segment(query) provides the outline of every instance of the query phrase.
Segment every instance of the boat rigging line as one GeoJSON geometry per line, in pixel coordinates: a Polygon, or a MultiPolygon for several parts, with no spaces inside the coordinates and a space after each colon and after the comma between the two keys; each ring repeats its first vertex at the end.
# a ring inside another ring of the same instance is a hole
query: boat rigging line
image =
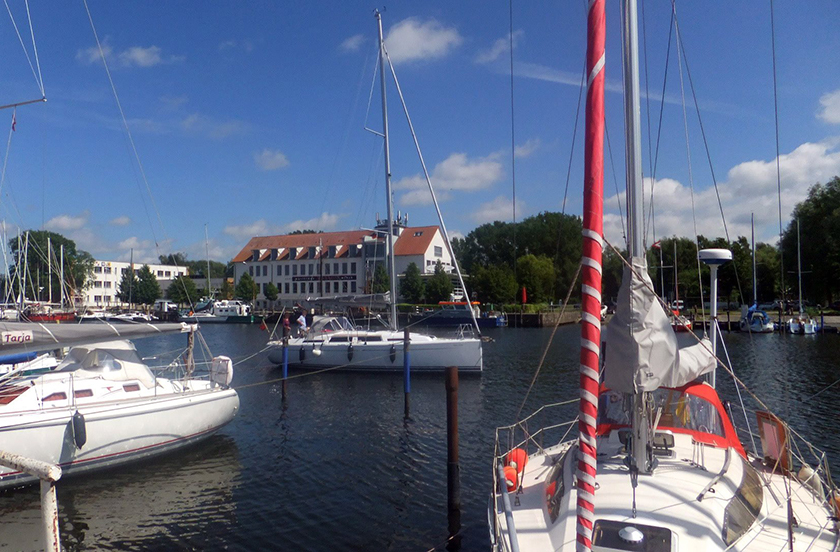
{"type": "Polygon", "coordinates": [[[13,27],[18,39],[20,43],[29,66],[41,94],[40,98],[13,103],[0,106],[0,109],[13,108],[34,103],[47,102],[45,92],[37,48],[28,0],[24,1],[29,28],[35,62],[34,66],[17,24],[7,0],[3,0],[5,5],[13,27]]]}

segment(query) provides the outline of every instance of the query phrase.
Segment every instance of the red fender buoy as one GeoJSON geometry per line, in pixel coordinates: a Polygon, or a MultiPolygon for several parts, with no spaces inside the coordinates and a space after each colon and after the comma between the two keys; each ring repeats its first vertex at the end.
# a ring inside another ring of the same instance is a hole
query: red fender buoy
{"type": "Polygon", "coordinates": [[[528,459],[528,455],[525,450],[519,448],[515,448],[508,453],[505,458],[505,464],[515,468],[518,474],[522,474],[527,463],[528,459]]]}
{"type": "Polygon", "coordinates": [[[507,465],[504,469],[505,483],[508,491],[511,492],[515,491],[518,487],[518,474],[516,468],[507,465]]]}

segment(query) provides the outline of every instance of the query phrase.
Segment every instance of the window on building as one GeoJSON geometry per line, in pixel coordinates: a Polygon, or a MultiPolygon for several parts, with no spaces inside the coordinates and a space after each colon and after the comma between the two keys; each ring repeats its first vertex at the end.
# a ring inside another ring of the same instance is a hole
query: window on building
{"type": "Polygon", "coordinates": [[[330,263],[326,263],[324,266],[325,275],[330,275],[330,263]]]}
{"type": "Polygon", "coordinates": [[[104,287],[107,288],[111,288],[111,286],[112,282],[108,281],[105,281],[104,283],[104,287]]]}
{"type": "Polygon", "coordinates": [[[308,273],[309,275],[313,275],[314,271],[314,265],[313,263],[309,263],[308,266],[308,273]]]}
{"type": "Polygon", "coordinates": [[[357,273],[357,269],[356,262],[352,262],[350,265],[351,269],[351,274],[355,274],[354,275],[357,273]]]}
{"type": "Polygon", "coordinates": [[[290,292],[290,285],[287,281],[284,286],[284,292],[285,294],[289,294],[290,292]]]}
{"type": "Polygon", "coordinates": [[[435,257],[442,257],[443,253],[443,250],[441,246],[435,246],[434,249],[434,253],[435,257]]]}
{"type": "Polygon", "coordinates": [[[94,269],[94,273],[102,273],[102,267],[98,266],[95,266],[94,269]]]}
{"type": "Polygon", "coordinates": [[[268,274],[268,265],[263,265],[263,269],[262,274],[263,276],[267,276],[268,274]]]}
{"type": "Polygon", "coordinates": [[[348,263],[344,262],[343,264],[342,262],[342,274],[347,274],[348,267],[348,263]]]}
{"type": "Polygon", "coordinates": [[[337,263],[334,263],[334,274],[339,274],[339,263],[335,262],[337,263]]]}
{"type": "Polygon", "coordinates": [[[252,276],[253,276],[254,272],[253,266],[249,266],[249,275],[252,276]]]}
{"type": "Polygon", "coordinates": [[[112,271],[111,267],[104,267],[104,273],[107,274],[111,274],[112,272],[112,271]]]}
{"type": "Polygon", "coordinates": [[[421,237],[423,233],[423,231],[415,231],[414,233],[414,237],[421,237]]]}
{"type": "Polygon", "coordinates": [[[314,284],[315,283],[311,282],[309,284],[309,293],[314,293],[314,284]]]}
{"type": "Polygon", "coordinates": [[[355,281],[351,281],[351,292],[354,293],[357,291],[357,282],[355,281]]]}
{"type": "Polygon", "coordinates": [[[298,292],[297,288],[298,286],[296,282],[292,284],[292,290],[293,294],[297,294],[298,292]]]}
{"type": "Polygon", "coordinates": [[[165,271],[165,277],[171,277],[171,271],[165,271]]]}
{"type": "Polygon", "coordinates": [[[282,267],[281,265],[277,265],[277,276],[281,276],[282,274],[282,267]]]}
{"type": "Polygon", "coordinates": [[[292,273],[293,275],[297,275],[297,265],[295,264],[293,265],[292,266],[292,273]]]}
{"type": "Polygon", "coordinates": [[[346,282],[342,282],[342,292],[345,293],[348,291],[348,282],[344,281],[346,282]]]}
{"type": "Polygon", "coordinates": [[[95,295],[94,298],[94,302],[96,303],[100,303],[102,300],[101,296],[97,295],[95,295]]]}
{"type": "Polygon", "coordinates": [[[101,288],[102,286],[102,282],[100,281],[95,281],[94,284],[94,288],[101,288]]]}
{"type": "Polygon", "coordinates": [[[104,296],[105,303],[108,304],[111,302],[111,296],[104,296]]]}
{"type": "Polygon", "coordinates": [[[123,274],[127,273],[129,269],[127,268],[122,268],[121,270],[121,274],[123,274]]]}
{"type": "Polygon", "coordinates": [[[158,277],[162,277],[163,275],[163,271],[158,269],[157,274],[158,277]]]}
{"type": "Polygon", "coordinates": [[[322,292],[322,283],[320,282],[318,282],[317,287],[317,293],[321,294],[322,292]]]}
{"type": "Polygon", "coordinates": [[[320,263],[316,265],[316,274],[320,275],[322,270],[321,265],[320,263]]]}

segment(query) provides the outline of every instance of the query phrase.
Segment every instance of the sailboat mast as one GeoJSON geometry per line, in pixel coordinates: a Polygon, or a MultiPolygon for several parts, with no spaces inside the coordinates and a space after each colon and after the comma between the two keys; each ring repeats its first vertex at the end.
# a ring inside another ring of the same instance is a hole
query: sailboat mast
{"type": "MultiPolygon", "coordinates": [[[[638,24],[636,0],[626,0],[623,21],[625,42],[623,51],[625,104],[626,160],[626,171],[629,252],[632,258],[646,259],[643,243],[643,210],[641,147],[640,106],[640,86],[638,60],[638,24]]],[[[632,406],[632,432],[631,470],[638,470],[637,473],[651,473],[651,467],[648,461],[649,432],[650,428],[644,392],[638,392],[633,395],[632,406]]]]}
{"type": "Polygon", "coordinates": [[[802,284],[801,257],[800,228],[800,222],[797,217],[797,267],[798,277],[799,299],[799,313],[803,314],[802,284]]]}
{"type": "Polygon", "coordinates": [[[577,476],[577,536],[578,550],[591,550],[597,468],[597,426],[601,329],[600,324],[603,233],[603,145],[605,130],[604,110],[605,16],[605,0],[593,0],[589,2],[586,64],[588,77],[586,107],[584,195],[583,222],[581,333],[579,430],[577,476]]]}
{"type": "MultiPolygon", "coordinates": [[[[205,224],[205,246],[207,262],[207,281],[208,301],[213,299],[211,290],[210,275],[209,243],[208,240],[207,224],[205,224]]],[[[273,278],[273,272],[272,275],[273,278]]]]}
{"type": "Polygon", "coordinates": [[[47,246],[48,268],[47,276],[48,280],[48,303],[52,304],[52,276],[51,253],[51,240],[49,236],[47,238],[47,246]]]}
{"type": "Polygon", "coordinates": [[[676,308],[678,304],[679,297],[678,286],[678,265],[677,258],[678,260],[677,247],[677,239],[675,235],[674,244],[674,291],[675,295],[673,305],[672,303],[672,308],[676,308]]]}
{"type": "Polygon", "coordinates": [[[390,288],[390,326],[392,330],[397,330],[396,293],[396,282],[393,231],[394,233],[391,185],[390,152],[385,75],[385,48],[380,11],[376,10],[375,15],[378,26],[380,83],[382,103],[384,150],[385,166],[385,179],[387,214],[387,265],[390,288]]]}
{"type": "Polygon", "coordinates": [[[753,304],[757,306],[757,285],[756,262],[755,234],[754,229],[754,215],[755,214],[751,213],[751,234],[752,256],[753,295],[753,304]]]}

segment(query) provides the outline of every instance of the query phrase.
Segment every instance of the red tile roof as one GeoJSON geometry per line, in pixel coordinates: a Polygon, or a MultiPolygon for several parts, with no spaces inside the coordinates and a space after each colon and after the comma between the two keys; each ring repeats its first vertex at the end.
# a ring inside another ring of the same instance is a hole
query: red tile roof
{"type": "Polygon", "coordinates": [[[405,228],[396,242],[394,246],[395,255],[400,256],[423,255],[428,249],[439,228],[438,226],[428,226],[424,227],[405,228]]]}
{"type": "Polygon", "coordinates": [[[243,249],[233,258],[232,262],[243,262],[250,261],[254,250],[287,249],[279,256],[282,258],[288,255],[288,247],[300,247],[307,251],[309,247],[321,245],[325,248],[332,246],[355,244],[361,243],[365,237],[375,237],[375,233],[369,231],[359,230],[352,231],[320,233],[253,237],[243,249]]]}

